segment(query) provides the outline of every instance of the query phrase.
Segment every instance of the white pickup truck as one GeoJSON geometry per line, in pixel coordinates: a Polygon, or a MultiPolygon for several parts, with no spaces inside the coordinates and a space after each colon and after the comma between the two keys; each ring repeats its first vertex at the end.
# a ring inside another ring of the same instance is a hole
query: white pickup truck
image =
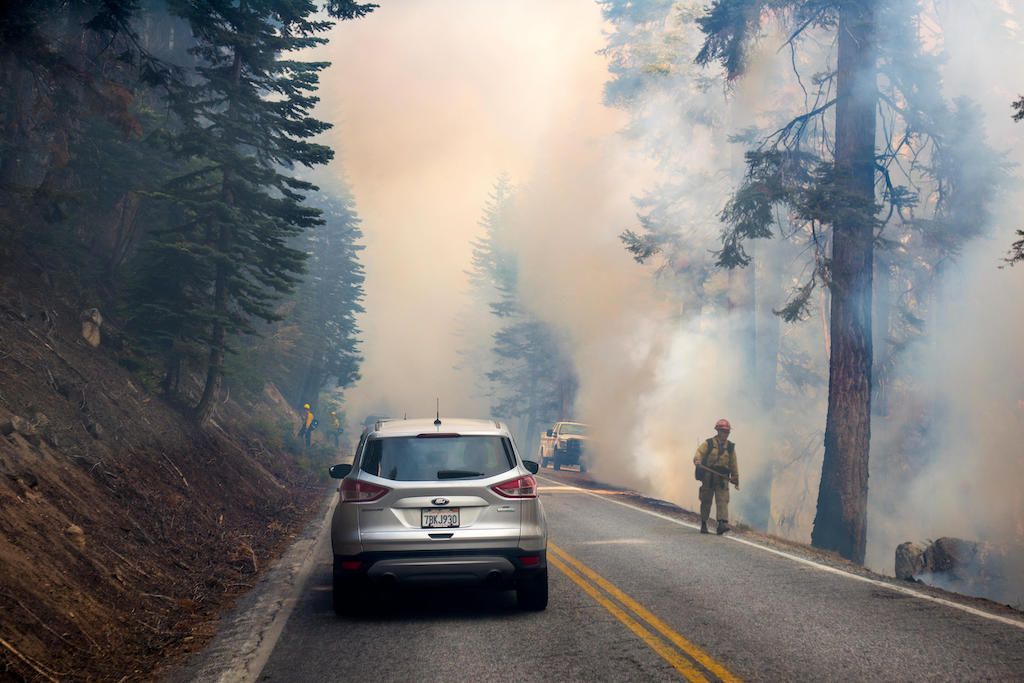
{"type": "Polygon", "coordinates": [[[558,422],[541,437],[538,459],[543,467],[553,464],[554,470],[560,470],[562,466],[571,465],[579,465],[581,473],[586,471],[586,459],[587,425],[582,423],[563,421],[558,422]]]}

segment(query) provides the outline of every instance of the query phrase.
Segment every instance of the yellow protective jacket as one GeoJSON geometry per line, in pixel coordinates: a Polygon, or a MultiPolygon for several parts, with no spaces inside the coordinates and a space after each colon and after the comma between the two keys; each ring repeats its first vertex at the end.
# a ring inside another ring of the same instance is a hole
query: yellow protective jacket
{"type": "Polygon", "coordinates": [[[728,474],[721,477],[705,472],[707,476],[712,477],[711,486],[727,486],[729,479],[738,486],[739,485],[737,460],[735,452],[735,444],[729,441],[724,444],[719,443],[717,439],[712,438],[701,442],[697,449],[694,458],[694,463],[719,470],[724,469],[728,474]]]}
{"type": "Polygon", "coordinates": [[[305,418],[304,427],[308,430],[313,421],[314,417],[313,413],[307,409],[305,418]]]}

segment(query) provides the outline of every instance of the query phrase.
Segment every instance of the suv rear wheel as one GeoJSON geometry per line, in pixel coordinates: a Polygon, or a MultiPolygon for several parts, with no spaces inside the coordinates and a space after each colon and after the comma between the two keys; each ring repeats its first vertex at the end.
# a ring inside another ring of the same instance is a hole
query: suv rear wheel
{"type": "Polygon", "coordinates": [[[540,573],[528,578],[520,579],[516,587],[517,603],[521,609],[533,611],[540,611],[546,608],[548,601],[548,577],[547,570],[545,567],[540,573]]]}

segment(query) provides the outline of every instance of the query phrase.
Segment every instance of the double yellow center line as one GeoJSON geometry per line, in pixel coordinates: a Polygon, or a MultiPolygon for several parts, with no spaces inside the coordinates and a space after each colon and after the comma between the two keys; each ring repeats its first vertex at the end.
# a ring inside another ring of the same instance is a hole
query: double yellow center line
{"type": "Polygon", "coordinates": [[[548,561],[571,579],[681,673],[690,681],[708,682],[708,677],[695,664],[699,665],[714,677],[728,683],[738,683],[738,679],[712,658],[630,597],[601,576],[554,544],[548,541],[548,561]],[[648,629],[641,621],[647,623],[648,629]]]}

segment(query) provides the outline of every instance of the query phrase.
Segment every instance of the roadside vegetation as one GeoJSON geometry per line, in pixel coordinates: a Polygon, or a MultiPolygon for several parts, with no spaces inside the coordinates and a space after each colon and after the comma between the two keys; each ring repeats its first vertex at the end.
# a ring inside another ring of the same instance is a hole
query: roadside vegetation
{"type": "Polygon", "coordinates": [[[303,62],[297,52],[321,43],[333,21],[360,18],[375,6],[342,0],[321,3],[253,0],[239,4],[176,0],[32,1],[5,4],[0,21],[0,394],[0,677],[11,680],[151,680],[156,667],[202,647],[213,633],[212,621],[249,587],[323,502],[325,467],[350,450],[349,442],[327,445],[326,422],[309,447],[295,436],[303,403],[344,416],[342,391],[359,377],[358,315],[363,295],[360,218],[343,183],[322,191],[311,178],[334,154],[314,138],[330,126],[312,116],[323,63],[303,62]]]}

